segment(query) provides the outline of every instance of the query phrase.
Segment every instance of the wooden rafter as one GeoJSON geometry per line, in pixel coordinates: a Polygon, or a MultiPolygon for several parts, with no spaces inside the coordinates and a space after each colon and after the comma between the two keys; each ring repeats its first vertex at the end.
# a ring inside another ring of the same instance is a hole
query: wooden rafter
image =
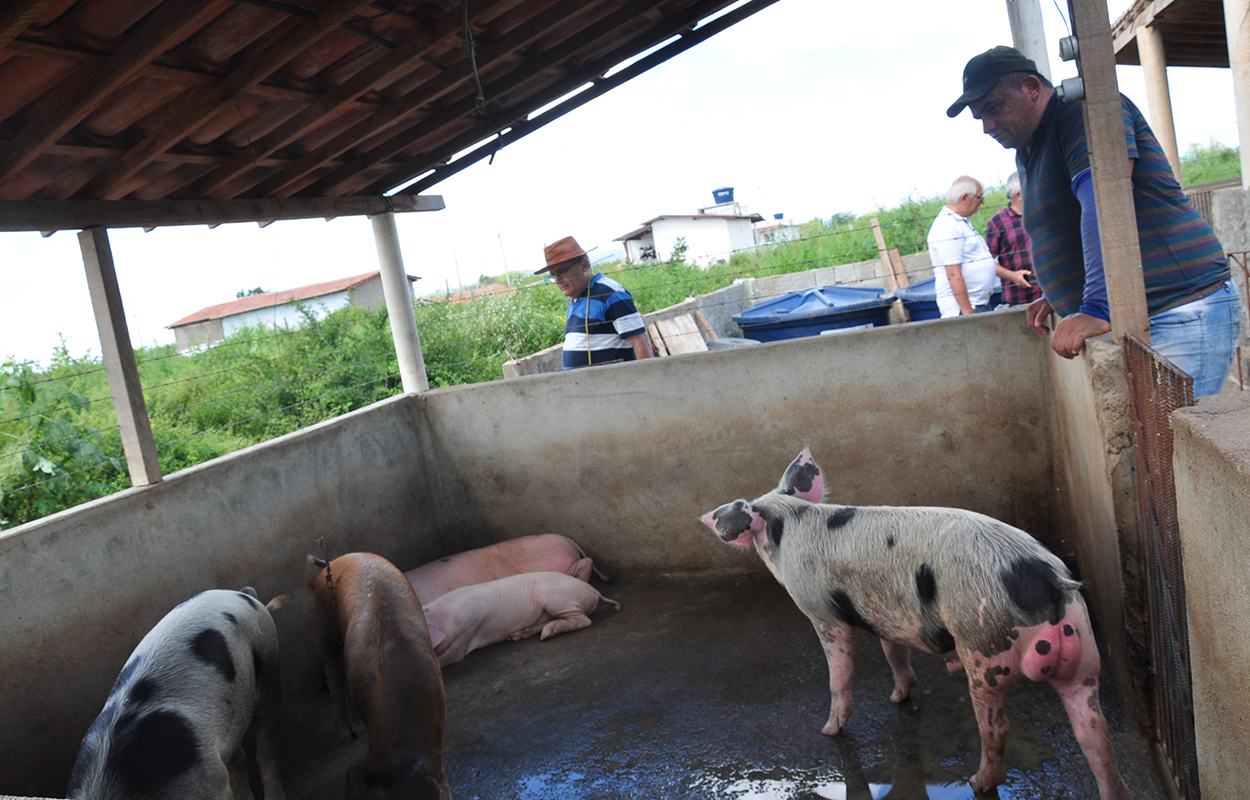
{"type": "MultiPolygon", "coordinates": [[[[15,40],[3,48],[5,52],[29,58],[80,64],[93,67],[104,62],[107,55],[64,46],[15,40]]],[[[200,71],[149,63],[138,72],[136,76],[195,86],[214,86],[222,80],[222,76],[200,71]]],[[[313,92],[260,83],[250,89],[249,93],[261,98],[298,103],[317,102],[323,95],[313,92]]],[[[372,112],[380,106],[378,102],[357,100],[345,107],[372,112]]]]}
{"type": "Polygon", "coordinates": [[[206,97],[178,114],[171,122],[148,136],[76,193],[75,199],[117,199],[121,193],[118,187],[149,163],[159,154],[194,132],[224,107],[338,27],[372,0],[330,0],[311,17],[287,31],[256,57],[237,69],[213,87],[206,97]]]}
{"type": "Polygon", "coordinates": [[[208,197],[213,190],[252,167],[256,160],[266,157],[295,140],[378,84],[386,81],[396,74],[406,72],[414,62],[423,58],[450,34],[461,31],[460,20],[453,14],[449,13],[439,20],[435,31],[402,45],[366,67],[325,96],[307,107],[266,135],[242,149],[222,165],[178,193],[181,198],[208,197]]]}
{"type": "MultiPolygon", "coordinates": [[[[351,148],[405,121],[422,108],[451,92],[471,76],[472,67],[466,58],[443,74],[421,86],[419,90],[397,101],[312,151],[297,162],[265,180],[262,185],[262,196],[277,196],[289,185],[323,166],[328,160],[338,157],[351,148]]],[[[493,47],[484,48],[479,68],[485,69],[509,57],[549,32],[553,26],[585,11],[588,5],[580,0],[562,0],[498,40],[493,47]]],[[[471,111],[476,106],[472,98],[467,102],[471,111]]]]}
{"type": "MultiPolygon", "coordinates": [[[[534,77],[537,73],[554,67],[577,52],[612,34],[617,33],[620,25],[661,4],[662,0],[633,0],[616,11],[584,29],[579,35],[566,40],[525,62],[525,69],[515,69],[508,75],[484,88],[488,96],[500,96],[534,77]]],[[[316,195],[330,186],[338,186],[391,157],[443,125],[474,111],[475,107],[473,98],[466,98],[433,113],[412,127],[321,178],[300,193],[316,195]]],[[[544,105],[581,85],[588,79],[572,80],[566,78],[556,84],[563,88],[554,94],[549,88],[543,94],[550,99],[526,104],[528,108],[544,105]]],[[[516,117],[505,114],[492,116],[487,124],[497,131],[507,127],[516,117]]],[[[267,195],[276,189],[268,180],[264,185],[267,195]]]]}
{"type": "Polygon", "coordinates": [[[43,12],[51,5],[54,0],[10,0],[0,12],[0,50],[4,49],[23,31],[36,21],[43,12]]]}
{"type": "Polygon", "coordinates": [[[43,200],[0,200],[0,232],[40,230],[46,232],[61,230],[78,230],[96,227],[106,228],[175,226],[319,218],[401,212],[435,211],[444,208],[443,198],[437,195],[390,197],[358,195],[349,197],[234,200],[73,201],[43,200]]]}
{"type": "Polygon", "coordinates": [[[182,0],[162,4],[146,18],[136,32],[125,40],[121,47],[94,69],[90,79],[83,82],[76,93],[59,108],[48,112],[21,133],[0,156],[0,181],[9,178],[25,167],[97,108],[99,104],[170,47],[172,42],[178,42],[228,5],[228,0],[205,3],[201,0],[182,0]]]}

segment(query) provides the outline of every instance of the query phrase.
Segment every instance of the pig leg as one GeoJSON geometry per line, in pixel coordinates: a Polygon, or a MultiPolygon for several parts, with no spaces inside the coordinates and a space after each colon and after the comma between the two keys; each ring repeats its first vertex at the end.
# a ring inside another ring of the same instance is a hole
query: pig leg
{"type": "Polygon", "coordinates": [[[916,687],[918,683],[916,676],[910,664],[910,649],[903,645],[881,639],[881,643],[888,662],[892,670],[895,684],[891,699],[894,703],[900,703],[908,697],[912,688],[916,687]]]}
{"type": "Polygon", "coordinates": [[[227,766],[229,777],[229,787],[233,800],[253,800],[253,796],[249,782],[246,757],[241,744],[232,755],[227,766]]]}
{"type": "Polygon", "coordinates": [[[276,653],[271,663],[266,666],[261,677],[258,705],[254,716],[256,758],[265,800],[283,800],[284,796],[281,780],[278,756],[277,734],[281,711],[281,689],[279,660],[276,653]]]}
{"type": "Polygon", "coordinates": [[[1098,677],[1089,677],[1079,682],[1074,681],[1068,686],[1058,689],[1079,744],[1095,775],[1102,800],[1133,800],[1133,796],[1118,771],[1106,721],[1101,711],[1098,696],[1098,677]]]}
{"type": "Polygon", "coordinates": [[[851,690],[853,668],[854,630],[848,625],[838,622],[828,622],[812,619],[813,624],[820,639],[829,667],[831,699],[831,708],[829,717],[821,732],[830,736],[838,734],[851,715],[853,708],[851,690]]]}
{"type": "Polygon", "coordinates": [[[593,563],[592,559],[585,557],[572,564],[567,572],[571,576],[585,582],[589,582],[593,567],[593,563]]]}
{"type": "Polygon", "coordinates": [[[1006,779],[1005,749],[1009,726],[1004,705],[1007,690],[1020,677],[1020,672],[1010,650],[993,660],[975,653],[967,652],[960,648],[957,653],[964,666],[975,665],[968,670],[969,689],[981,738],[982,752],[979,770],[968,781],[976,792],[989,792],[1006,779]]]}
{"type": "Polygon", "coordinates": [[[579,610],[562,616],[549,622],[543,626],[540,639],[545,640],[561,633],[575,631],[590,626],[591,622],[590,618],[579,610]]]}

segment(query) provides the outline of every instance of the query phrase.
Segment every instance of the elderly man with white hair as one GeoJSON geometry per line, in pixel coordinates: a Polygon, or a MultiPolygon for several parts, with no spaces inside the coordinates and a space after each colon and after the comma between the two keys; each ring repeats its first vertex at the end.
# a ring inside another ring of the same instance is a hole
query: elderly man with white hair
{"type": "Polygon", "coordinates": [[[989,249],[1001,269],[999,274],[1003,279],[1003,302],[1009,305],[1026,305],[1042,297],[1042,291],[1032,273],[1031,244],[1023,222],[1023,195],[1018,171],[1013,172],[1006,181],[1005,189],[1008,205],[995,214],[987,224],[985,238],[989,249]]]}
{"type": "Polygon", "coordinates": [[[954,181],[947,192],[947,205],[943,207],[935,219],[928,234],[927,241],[935,278],[936,299],[942,319],[989,310],[990,296],[998,286],[997,264],[984,239],[974,228],[969,219],[983,203],[983,190],[980,182],[968,176],[961,176],[954,181]]]}

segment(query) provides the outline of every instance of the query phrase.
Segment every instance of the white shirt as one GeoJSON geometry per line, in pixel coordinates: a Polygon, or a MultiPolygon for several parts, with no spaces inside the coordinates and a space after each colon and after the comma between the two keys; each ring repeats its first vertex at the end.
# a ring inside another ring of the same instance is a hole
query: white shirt
{"type": "Polygon", "coordinates": [[[996,263],[982,235],[975,230],[969,219],[955,212],[948,206],[943,206],[930,229],[927,240],[935,277],[936,300],[942,318],[960,315],[959,305],[952,291],[945,266],[959,264],[967,287],[970,302],[973,306],[986,305],[999,283],[996,273],[996,263]]]}

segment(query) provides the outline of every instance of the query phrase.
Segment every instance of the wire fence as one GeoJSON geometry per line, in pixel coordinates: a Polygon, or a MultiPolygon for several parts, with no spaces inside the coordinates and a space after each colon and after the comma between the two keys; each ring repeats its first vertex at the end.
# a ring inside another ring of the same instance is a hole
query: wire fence
{"type": "MultiPolygon", "coordinates": [[[[248,328],[200,350],[182,353],[171,345],[136,352],[141,384],[162,471],[164,475],[342,414],[403,392],[386,311],[349,307],[325,314],[310,306],[297,328],[248,328]]],[[[9,527],[131,486],[104,366],[94,359],[73,359],[61,351],[46,370],[9,362],[0,372],[0,528],[9,527]]],[[[503,362],[538,352],[562,341],[567,301],[547,279],[517,274],[512,290],[459,302],[447,296],[418,299],[416,311],[426,369],[432,388],[499,379],[503,362]]],[[[885,285],[879,249],[872,227],[863,219],[857,222],[809,223],[798,240],[766,243],[745,250],[700,254],[697,266],[679,256],[659,263],[626,263],[603,268],[630,290],[641,312],[649,313],[730,285],[735,281],[875,261],[874,272],[849,273],[840,283],[885,285]]],[[[939,203],[932,201],[933,214],[917,205],[880,222],[885,243],[905,254],[922,252],[939,203]]]]}

